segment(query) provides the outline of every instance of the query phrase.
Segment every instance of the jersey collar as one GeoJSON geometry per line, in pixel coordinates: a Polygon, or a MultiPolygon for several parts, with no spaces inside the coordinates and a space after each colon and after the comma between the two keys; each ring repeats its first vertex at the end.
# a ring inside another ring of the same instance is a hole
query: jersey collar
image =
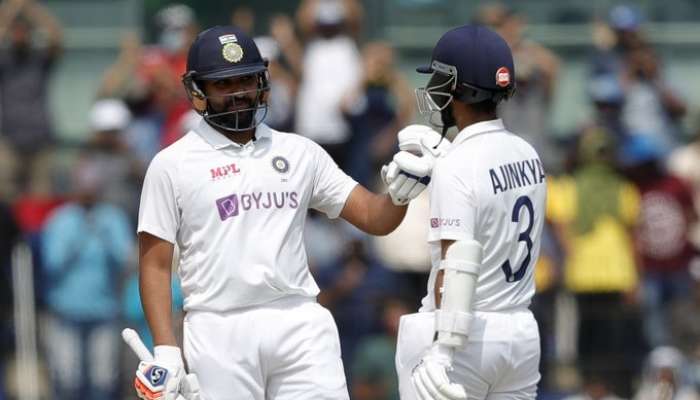
{"type": "Polygon", "coordinates": [[[495,119],[493,120],[483,121],[475,123],[466,127],[458,133],[452,143],[455,145],[463,142],[476,135],[506,130],[501,119],[495,119]]]}
{"type": "MultiPolygon", "coordinates": [[[[202,118],[197,126],[195,130],[204,140],[217,150],[228,147],[239,148],[243,148],[249,146],[249,144],[241,145],[230,140],[212,127],[202,118]]],[[[255,136],[255,141],[265,139],[269,139],[271,136],[271,128],[264,124],[261,124],[256,127],[255,136]]]]}

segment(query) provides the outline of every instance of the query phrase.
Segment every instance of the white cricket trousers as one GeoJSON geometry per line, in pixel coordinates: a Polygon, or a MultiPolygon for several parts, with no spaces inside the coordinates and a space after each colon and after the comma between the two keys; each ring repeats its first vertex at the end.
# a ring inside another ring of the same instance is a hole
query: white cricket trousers
{"type": "MultiPolygon", "coordinates": [[[[470,400],[476,399],[505,400],[535,399],[539,378],[540,343],[537,324],[531,312],[527,309],[510,312],[476,312],[470,330],[470,334],[467,343],[455,353],[453,365],[454,369],[448,372],[451,381],[464,386],[470,400]]],[[[400,399],[405,400],[417,400],[411,381],[411,374],[425,352],[433,342],[435,321],[433,312],[424,312],[405,315],[401,318],[396,353],[396,365],[400,389],[400,399]]]]}
{"type": "Polygon", "coordinates": [[[204,400],[306,400],[349,400],[341,355],[337,329],[330,313],[313,299],[304,297],[287,298],[255,307],[224,313],[196,311],[187,313],[184,322],[184,353],[190,372],[197,374],[204,400]]]}

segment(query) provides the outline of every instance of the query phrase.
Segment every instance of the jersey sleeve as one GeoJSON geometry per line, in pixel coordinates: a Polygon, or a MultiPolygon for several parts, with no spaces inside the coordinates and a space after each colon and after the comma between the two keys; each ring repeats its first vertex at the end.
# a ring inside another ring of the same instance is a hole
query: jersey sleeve
{"type": "Polygon", "coordinates": [[[328,153],[315,143],[312,143],[312,149],[316,161],[313,173],[313,189],[310,203],[310,207],[324,213],[330,218],[337,218],[340,214],[351,192],[358,183],[342,171],[333,160],[328,153]]]}
{"type": "Polygon", "coordinates": [[[441,159],[436,165],[433,171],[430,187],[430,212],[428,242],[443,240],[469,240],[475,238],[475,231],[477,211],[477,204],[473,186],[468,184],[457,168],[451,168],[441,159]]]}
{"type": "Polygon", "coordinates": [[[169,242],[175,243],[176,234],[180,224],[180,213],[175,181],[171,171],[174,169],[172,164],[159,154],[153,160],[148,168],[142,190],[139,211],[137,232],[146,232],[169,242]]]}

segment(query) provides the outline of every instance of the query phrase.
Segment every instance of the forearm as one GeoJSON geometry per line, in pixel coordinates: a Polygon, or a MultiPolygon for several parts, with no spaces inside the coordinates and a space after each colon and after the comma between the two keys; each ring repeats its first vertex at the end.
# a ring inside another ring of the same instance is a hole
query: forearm
{"type": "Polygon", "coordinates": [[[154,345],[168,345],[175,346],[177,345],[173,329],[172,316],[172,302],[170,265],[162,265],[142,263],[140,267],[139,285],[142,305],[148,325],[154,340],[154,345]]]}
{"type": "Polygon", "coordinates": [[[369,233],[375,235],[387,235],[397,228],[402,221],[406,213],[407,206],[398,206],[393,204],[391,197],[387,194],[372,194],[371,199],[368,204],[365,222],[366,229],[362,229],[369,233]]]}
{"type": "Polygon", "coordinates": [[[393,204],[391,197],[387,194],[376,194],[369,191],[361,185],[356,185],[348,198],[340,216],[364,232],[374,235],[386,235],[394,230],[400,224],[404,217],[406,212],[407,206],[397,206],[393,204]]]}

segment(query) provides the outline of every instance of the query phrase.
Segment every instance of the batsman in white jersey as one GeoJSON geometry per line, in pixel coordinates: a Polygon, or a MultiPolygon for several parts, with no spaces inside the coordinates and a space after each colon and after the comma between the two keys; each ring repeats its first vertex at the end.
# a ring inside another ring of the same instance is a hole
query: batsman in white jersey
{"type": "Polygon", "coordinates": [[[428,180],[425,159],[402,151],[383,171],[384,180],[391,181],[388,195],[372,194],[343,173],[321,147],[302,136],[278,132],[261,123],[267,111],[268,67],[251,38],[235,27],[218,26],[200,33],[191,47],[183,81],[194,109],[204,117],[196,128],[157,155],[149,166],[142,192],[138,226],[140,250],[140,287],[143,308],[155,343],[153,359],[145,356],[137,371],[135,385],[139,397],[147,399],[265,400],[348,399],[337,331],[331,314],[315,301],[319,290],[309,271],[302,234],[308,208],[315,208],[332,218],[341,217],[370,234],[386,234],[395,229],[404,217],[407,203],[424,189],[428,180]],[[186,375],[182,351],[176,344],[171,315],[170,268],[175,243],[180,248],[179,275],[184,295],[184,355],[190,374],[186,375]]]}
{"type": "MultiPolygon", "coordinates": [[[[401,321],[396,358],[401,398],[405,400],[508,399],[534,399],[540,375],[538,371],[540,354],[538,327],[528,307],[535,291],[533,271],[540,250],[540,238],[544,222],[546,182],[540,158],[532,146],[505,128],[496,113],[498,103],[509,98],[514,92],[514,66],[510,49],[501,37],[485,27],[467,25],[452,30],[443,35],[434,49],[430,65],[417,71],[432,74],[426,87],[417,90],[420,110],[433,114],[431,120],[440,121],[444,136],[448,128],[456,125],[458,132],[447,149],[442,149],[433,167],[430,194],[429,244],[432,252],[432,266],[427,293],[419,313],[404,316],[401,321]]],[[[422,142],[424,152],[433,152],[438,139],[422,142]]]]}

